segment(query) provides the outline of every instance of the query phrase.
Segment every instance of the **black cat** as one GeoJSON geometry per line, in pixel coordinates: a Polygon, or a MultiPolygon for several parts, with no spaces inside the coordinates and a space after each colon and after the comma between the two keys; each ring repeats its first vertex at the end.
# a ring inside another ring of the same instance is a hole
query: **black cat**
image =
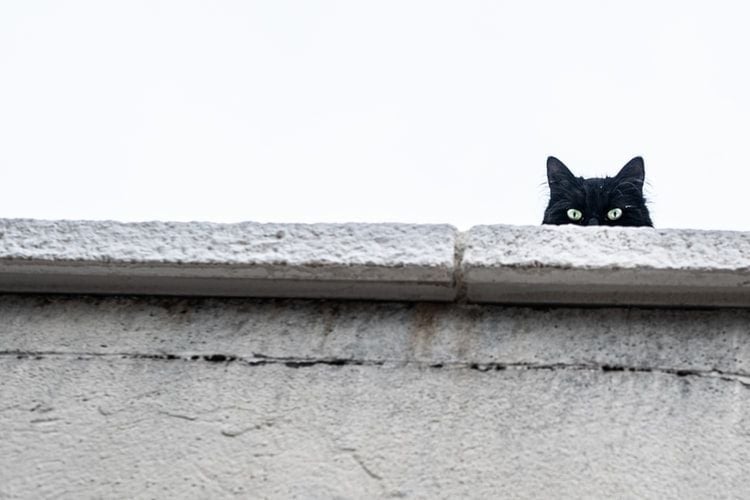
{"type": "Polygon", "coordinates": [[[544,215],[543,224],[607,225],[612,226],[653,226],[643,193],[644,175],[644,163],[642,157],[637,157],[628,162],[615,177],[591,178],[576,177],[561,161],[554,157],[549,157],[547,161],[547,173],[550,192],[550,199],[544,215]]]}

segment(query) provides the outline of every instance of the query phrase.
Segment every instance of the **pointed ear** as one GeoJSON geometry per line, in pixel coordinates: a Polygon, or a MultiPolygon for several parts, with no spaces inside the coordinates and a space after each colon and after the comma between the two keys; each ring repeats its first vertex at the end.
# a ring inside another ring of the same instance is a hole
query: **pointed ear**
{"type": "Polygon", "coordinates": [[[619,181],[628,181],[633,183],[642,188],[644,182],[645,176],[644,161],[642,157],[635,157],[626,164],[617,175],[616,178],[619,181]]]}
{"type": "Polygon", "coordinates": [[[558,159],[550,155],[547,160],[547,172],[548,182],[551,189],[561,184],[566,181],[570,182],[575,180],[575,177],[571,171],[558,159]]]}

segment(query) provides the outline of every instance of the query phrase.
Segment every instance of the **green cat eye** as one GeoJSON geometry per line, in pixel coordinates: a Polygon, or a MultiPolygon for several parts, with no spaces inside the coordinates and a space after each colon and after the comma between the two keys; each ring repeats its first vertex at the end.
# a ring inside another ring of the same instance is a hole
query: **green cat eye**
{"type": "Polygon", "coordinates": [[[570,220],[575,221],[580,221],[583,217],[583,213],[579,210],[571,208],[567,211],[567,215],[570,220]]]}
{"type": "Polygon", "coordinates": [[[622,215],[623,213],[622,209],[618,208],[615,208],[610,210],[607,214],[608,219],[612,221],[619,219],[622,215]]]}

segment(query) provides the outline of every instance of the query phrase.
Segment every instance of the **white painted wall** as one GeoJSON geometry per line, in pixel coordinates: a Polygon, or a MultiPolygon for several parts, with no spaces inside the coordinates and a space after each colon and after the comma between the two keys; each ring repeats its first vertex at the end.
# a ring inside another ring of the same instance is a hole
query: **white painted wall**
{"type": "Polygon", "coordinates": [[[0,398],[0,498],[498,498],[744,498],[750,460],[750,315],[746,310],[673,310],[536,308],[415,303],[48,296],[7,295],[0,298],[0,338],[2,342],[0,398]]]}

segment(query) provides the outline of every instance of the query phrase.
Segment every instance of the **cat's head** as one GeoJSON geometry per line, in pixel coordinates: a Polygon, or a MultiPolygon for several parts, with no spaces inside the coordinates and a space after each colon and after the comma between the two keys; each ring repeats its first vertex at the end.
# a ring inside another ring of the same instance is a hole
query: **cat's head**
{"type": "Polygon", "coordinates": [[[544,215],[543,224],[607,225],[612,226],[653,226],[643,193],[645,171],[643,159],[639,157],[634,158],[623,167],[615,177],[591,178],[576,177],[561,161],[554,157],[549,157],[547,161],[547,173],[550,192],[550,200],[544,215]]]}

